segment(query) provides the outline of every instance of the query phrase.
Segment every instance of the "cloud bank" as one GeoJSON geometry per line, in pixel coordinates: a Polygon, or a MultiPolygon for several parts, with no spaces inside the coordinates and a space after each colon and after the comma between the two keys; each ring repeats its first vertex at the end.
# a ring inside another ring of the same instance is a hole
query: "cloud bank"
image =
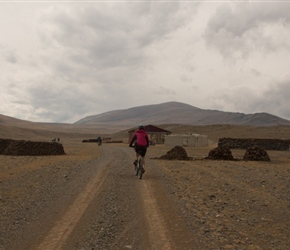
{"type": "Polygon", "coordinates": [[[0,65],[4,73],[0,75],[2,99],[0,113],[22,119],[47,122],[74,122],[86,116],[97,114],[107,111],[170,101],[180,101],[201,108],[247,113],[266,112],[290,119],[288,88],[290,79],[289,70],[290,42],[288,38],[290,34],[289,15],[289,3],[246,3],[160,2],[90,2],[68,3],[45,2],[47,3],[1,3],[0,13],[4,21],[0,24],[3,38],[0,42],[0,65]]]}

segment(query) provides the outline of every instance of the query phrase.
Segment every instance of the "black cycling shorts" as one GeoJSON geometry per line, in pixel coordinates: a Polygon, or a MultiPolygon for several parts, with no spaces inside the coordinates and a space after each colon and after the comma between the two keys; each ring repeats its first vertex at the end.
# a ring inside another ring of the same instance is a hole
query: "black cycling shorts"
{"type": "Polygon", "coordinates": [[[147,147],[145,146],[140,146],[136,145],[135,148],[135,152],[139,154],[143,157],[145,156],[147,151],[147,147]]]}

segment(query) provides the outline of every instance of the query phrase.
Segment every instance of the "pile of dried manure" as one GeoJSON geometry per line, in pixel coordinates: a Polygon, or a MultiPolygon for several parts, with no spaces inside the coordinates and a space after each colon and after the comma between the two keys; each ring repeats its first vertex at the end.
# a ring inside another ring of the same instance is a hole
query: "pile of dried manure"
{"type": "Polygon", "coordinates": [[[248,149],[247,150],[243,158],[243,160],[248,161],[270,161],[270,158],[267,152],[262,148],[257,146],[254,146],[248,149]]]}
{"type": "Polygon", "coordinates": [[[187,153],[183,147],[179,146],[176,146],[173,148],[164,155],[159,158],[159,159],[174,160],[192,160],[192,157],[188,157],[187,153]]]}
{"type": "Polygon", "coordinates": [[[207,159],[216,160],[234,160],[231,150],[227,147],[217,147],[209,152],[207,159]]]}

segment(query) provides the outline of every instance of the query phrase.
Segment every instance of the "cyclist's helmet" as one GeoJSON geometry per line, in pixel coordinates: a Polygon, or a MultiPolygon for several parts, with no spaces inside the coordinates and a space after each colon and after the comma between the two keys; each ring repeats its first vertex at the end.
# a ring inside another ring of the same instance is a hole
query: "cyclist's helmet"
{"type": "Polygon", "coordinates": [[[139,125],[139,129],[141,129],[145,130],[144,126],[141,124],[139,125]]]}

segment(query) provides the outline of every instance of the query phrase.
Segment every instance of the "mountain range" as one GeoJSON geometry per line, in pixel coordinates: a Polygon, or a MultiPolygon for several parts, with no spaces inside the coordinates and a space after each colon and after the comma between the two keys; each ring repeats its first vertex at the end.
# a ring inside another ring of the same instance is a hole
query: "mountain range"
{"type": "Polygon", "coordinates": [[[49,123],[33,122],[22,120],[7,116],[0,115],[0,125],[3,135],[7,129],[12,126],[18,128],[41,131],[45,130],[50,131],[54,134],[53,131],[74,133],[99,133],[108,134],[117,132],[122,130],[126,130],[137,126],[140,124],[165,125],[176,124],[201,126],[202,125],[223,125],[260,126],[264,127],[281,125],[282,126],[290,126],[290,121],[268,113],[259,113],[247,114],[236,112],[226,112],[222,111],[201,109],[184,103],[176,102],[167,102],[165,103],[140,106],[127,109],[115,110],[95,115],[85,117],[76,122],[71,124],[67,123],[49,123]]]}
{"type": "Polygon", "coordinates": [[[74,123],[75,125],[90,126],[98,126],[96,127],[107,125],[113,126],[117,125],[121,127],[133,127],[139,124],[175,124],[198,125],[208,125],[221,124],[238,125],[263,126],[290,125],[290,121],[268,113],[261,113],[247,114],[235,112],[227,112],[215,110],[207,110],[198,108],[184,103],[176,102],[168,102],[166,103],[135,107],[127,109],[110,111],[100,114],[86,117],[74,123]]]}

